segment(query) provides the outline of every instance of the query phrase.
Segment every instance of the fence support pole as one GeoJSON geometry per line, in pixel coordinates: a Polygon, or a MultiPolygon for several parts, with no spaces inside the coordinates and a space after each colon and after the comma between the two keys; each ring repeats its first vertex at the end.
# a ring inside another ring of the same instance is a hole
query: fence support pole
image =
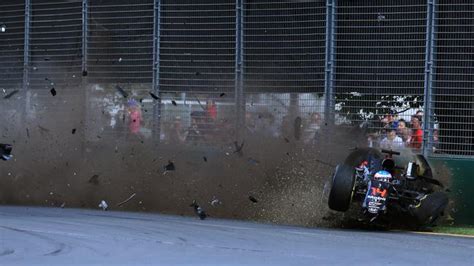
{"type": "Polygon", "coordinates": [[[31,20],[30,22],[31,14],[31,10],[30,8],[31,0],[25,0],[25,16],[24,37],[24,54],[23,75],[23,82],[22,86],[25,91],[28,89],[29,85],[29,74],[30,56],[29,58],[30,52],[30,38],[29,40],[30,34],[30,30],[31,20]]]}
{"type": "Polygon", "coordinates": [[[433,144],[433,132],[434,126],[432,102],[432,91],[433,63],[434,45],[435,23],[435,0],[427,0],[426,34],[425,55],[425,64],[424,87],[424,106],[423,129],[424,134],[423,139],[422,151],[425,156],[431,155],[433,144]]]}
{"type": "Polygon", "coordinates": [[[242,135],[242,130],[244,127],[245,103],[243,83],[243,33],[244,29],[243,20],[244,0],[236,0],[236,33],[235,72],[235,90],[236,122],[236,128],[237,138],[240,138],[242,135]]]}
{"type": "MultiPolygon", "coordinates": [[[[160,96],[160,43],[161,39],[160,32],[161,4],[161,0],[154,0],[154,10],[153,33],[153,68],[152,89],[156,96],[160,96]]],[[[161,132],[161,98],[154,103],[153,112],[154,122],[153,133],[155,137],[159,143],[161,132]]]]}
{"type": "Polygon", "coordinates": [[[87,63],[88,57],[87,55],[88,45],[87,41],[88,37],[88,0],[83,0],[82,3],[82,75],[83,77],[87,76],[87,63]]]}
{"type": "Polygon", "coordinates": [[[325,64],[325,120],[329,126],[334,124],[334,111],[335,107],[334,90],[334,84],[333,80],[334,72],[335,35],[335,24],[336,4],[337,0],[326,0],[326,41],[325,64]]]}

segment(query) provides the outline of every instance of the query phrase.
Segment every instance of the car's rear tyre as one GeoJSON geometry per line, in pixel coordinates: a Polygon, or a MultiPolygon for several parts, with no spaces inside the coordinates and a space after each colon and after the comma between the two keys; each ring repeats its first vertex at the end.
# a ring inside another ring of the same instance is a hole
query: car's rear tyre
{"type": "Polygon", "coordinates": [[[330,191],[328,203],[330,209],[343,212],[348,210],[349,208],[353,192],[354,184],[355,180],[354,171],[353,167],[345,164],[337,166],[333,179],[333,183],[330,191]]]}
{"type": "Polygon", "coordinates": [[[421,226],[432,225],[436,222],[438,218],[442,215],[445,209],[448,204],[448,198],[446,194],[442,192],[435,192],[428,195],[421,201],[420,205],[413,210],[414,215],[418,222],[421,226]]]}

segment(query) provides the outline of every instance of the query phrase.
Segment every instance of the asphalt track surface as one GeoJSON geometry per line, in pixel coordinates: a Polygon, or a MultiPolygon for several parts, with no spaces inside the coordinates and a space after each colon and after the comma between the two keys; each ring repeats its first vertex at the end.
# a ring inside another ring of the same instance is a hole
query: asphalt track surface
{"type": "Polygon", "coordinates": [[[21,207],[0,207],[0,265],[81,265],[86,264],[115,265],[119,264],[134,265],[148,264],[153,265],[296,265],[388,265],[474,265],[474,238],[423,235],[406,232],[377,232],[319,229],[272,225],[238,221],[215,219],[200,220],[196,218],[152,214],[53,208],[21,207]]]}

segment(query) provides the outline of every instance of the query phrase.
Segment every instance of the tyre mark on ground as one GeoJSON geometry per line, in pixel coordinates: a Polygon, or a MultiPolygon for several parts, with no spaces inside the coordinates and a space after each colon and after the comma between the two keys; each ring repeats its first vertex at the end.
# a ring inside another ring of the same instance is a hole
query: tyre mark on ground
{"type": "Polygon", "coordinates": [[[56,256],[60,254],[63,254],[70,250],[70,247],[69,247],[64,243],[58,241],[49,237],[41,235],[42,234],[35,233],[31,231],[12,227],[6,226],[0,226],[2,228],[13,231],[29,235],[46,241],[57,247],[54,251],[44,254],[42,255],[47,256],[52,255],[56,256]]]}

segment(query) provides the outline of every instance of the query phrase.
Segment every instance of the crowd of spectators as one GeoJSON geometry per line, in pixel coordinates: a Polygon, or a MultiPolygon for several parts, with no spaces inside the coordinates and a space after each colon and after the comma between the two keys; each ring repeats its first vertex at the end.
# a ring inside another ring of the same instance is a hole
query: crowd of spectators
{"type": "MultiPolygon", "coordinates": [[[[378,146],[384,149],[391,149],[395,150],[406,147],[413,149],[421,149],[423,142],[423,131],[422,127],[423,119],[423,111],[419,110],[415,115],[412,115],[410,121],[403,120],[396,115],[390,114],[386,116],[381,120],[382,124],[382,127],[380,131],[374,134],[369,134],[369,146],[373,147],[378,146]]],[[[433,137],[434,137],[434,147],[437,147],[438,139],[437,129],[435,129],[433,137]]]]}
{"type": "MultiPolygon", "coordinates": [[[[166,140],[176,143],[213,142],[224,140],[235,133],[235,123],[232,122],[232,115],[227,114],[223,116],[218,114],[216,103],[212,100],[208,100],[206,105],[199,111],[194,111],[190,113],[190,121],[189,126],[184,126],[181,116],[176,116],[165,130],[166,140]]],[[[290,117],[290,113],[278,118],[275,113],[265,111],[260,112],[245,112],[245,135],[250,136],[257,134],[269,137],[291,139],[301,141],[306,144],[315,143],[318,137],[322,122],[321,114],[316,112],[307,114],[303,116],[290,117]]],[[[389,114],[383,117],[380,121],[380,126],[376,127],[376,132],[368,134],[369,147],[397,150],[404,148],[416,149],[421,149],[423,144],[423,111],[419,110],[408,121],[400,117],[396,114],[389,114]]],[[[433,146],[435,150],[438,145],[438,133],[436,128],[433,133],[433,146]]]]}

